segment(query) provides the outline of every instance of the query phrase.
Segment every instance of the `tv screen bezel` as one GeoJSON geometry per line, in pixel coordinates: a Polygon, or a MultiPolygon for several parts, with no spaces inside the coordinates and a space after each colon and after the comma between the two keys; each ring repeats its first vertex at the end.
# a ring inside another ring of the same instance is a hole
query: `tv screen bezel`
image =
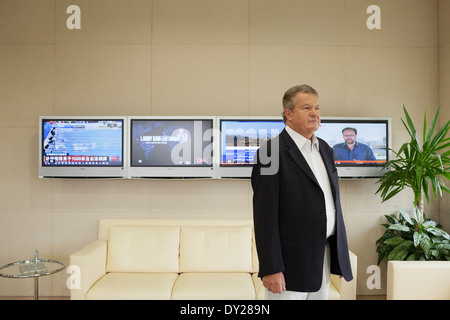
{"type": "Polygon", "coordinates": [[[39,128],[38,141],[39,150],[38,165],[38,177],[41,178],[126,178],[127,156],[127,145],[126,143],[128,131],[127,127],[128,123],[126,116],[40,116],[38,128],[39,128]],[[122,121],[122,165],[43,165],[43,126],[44,122],[53,121],[122,121]]]}
{"type": "Polygon", "coordinates": [[[214,149],[214,137],[216,118],[215,116],[129,116],[128,118],[129,136],[127,142],[129,151],[127,177],[131,179],[141,178],[148,179],[191,179],[196,178],[213,179],[216,175],[216,171],[214,149]],[[212,134],[210,143],[212,155],[210,165],[146,165],[138,166],[132,165],[132,139],[133,121],[211,121],[211,126],[212,134]]]}

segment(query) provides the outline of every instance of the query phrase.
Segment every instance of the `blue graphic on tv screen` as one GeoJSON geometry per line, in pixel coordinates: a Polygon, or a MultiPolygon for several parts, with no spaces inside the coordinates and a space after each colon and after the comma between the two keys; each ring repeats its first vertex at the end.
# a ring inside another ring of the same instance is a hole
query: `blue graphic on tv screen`
{"type": "Polygon", "coordinates": [[[212,166],[212,158],[211,149],[212,137],[212,120],[179,120],[175,119],[167,120],[137,120],[135,119],[131,121],[131,166],[141,167],[164,166],[212,166]]]}
{"type": "Polygon", "coordinates": [[[259,147],[265,143],[270,139],[278,136],[285,127],[283,120],[221,120],[221,160],[220,165],[224,167],[229,166],[251,166],[254,162],[255,155],[259,147]]]}
{"type": "Polygon", "coordinates": [[[44,120],[42,128],[43,132],[43,157],[42,162],[43,166],[123,166],[123,120],[44,120]]]}

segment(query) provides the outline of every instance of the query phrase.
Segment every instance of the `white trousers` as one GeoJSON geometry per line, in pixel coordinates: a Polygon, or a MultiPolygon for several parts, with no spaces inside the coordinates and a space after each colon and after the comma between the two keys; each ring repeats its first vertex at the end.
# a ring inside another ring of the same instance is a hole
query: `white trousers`
{"type": "Polygon", "coordinates": [[[328,300],[329,289],[330,283],[330,254],[329,245],[326,245],[324,259],[324,264],[321,288],[316,292],[310,292],[284,291],[281,293],[273,293],[265,289],[265,296],[266,300],[328,300]]]}

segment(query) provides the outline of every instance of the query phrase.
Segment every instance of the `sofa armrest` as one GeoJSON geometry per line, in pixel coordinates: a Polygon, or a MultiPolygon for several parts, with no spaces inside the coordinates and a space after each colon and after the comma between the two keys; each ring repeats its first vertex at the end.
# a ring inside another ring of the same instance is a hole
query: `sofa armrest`
{"type": "Polygon", "coordinates": [[[71,300],[81,300],[86,298],[86,294],[93,284],[106,274],[106,264],[107,244],[107,240],[96,240],[78,251],[70,255],[70,265],[78,267],[79,275],[79,288],[71,288],[71,300]]]}
{"type": "Polygon", "coordinates": [[[356,292],[357,270],[357,256],[353,252],[349,251],[350,260],[353,276],[353,281],[347,282],[343,277],[341,278],[336,275],[331,275],[330,280],[339,292],[342,300],[356,300],[356,292]]]}

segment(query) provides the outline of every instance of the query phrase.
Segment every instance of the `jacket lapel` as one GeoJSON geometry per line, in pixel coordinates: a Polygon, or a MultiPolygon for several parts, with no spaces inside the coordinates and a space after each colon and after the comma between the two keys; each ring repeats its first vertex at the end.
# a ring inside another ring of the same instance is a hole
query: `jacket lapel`
{"type": "Polygon", "coordinates": [[[288,132],[284,129],[280,135],[281,136],[282,136],[289,151],[289,153],[292,158],[299,168],[304,171],[305,174],[313,181],[318,185],[320,185],[319,184],[312,171],[306,160],[291,137],[290,136],[288,132]]]}
{"type": "Polygon", "coordinates": [[[327,159],[330,159],[330,155],[325,154],[325,150],[326,150],[325,146],[320,145],[322,144],[321,140],[319,140],[319,152],[325,165],[329,180],[330,180],[330,184],[333,196],[336,197],[336,188],[335,181],[333,181],[333,173],[334,167],[332,162],[331,161],[327,161],[327,159]]]}

